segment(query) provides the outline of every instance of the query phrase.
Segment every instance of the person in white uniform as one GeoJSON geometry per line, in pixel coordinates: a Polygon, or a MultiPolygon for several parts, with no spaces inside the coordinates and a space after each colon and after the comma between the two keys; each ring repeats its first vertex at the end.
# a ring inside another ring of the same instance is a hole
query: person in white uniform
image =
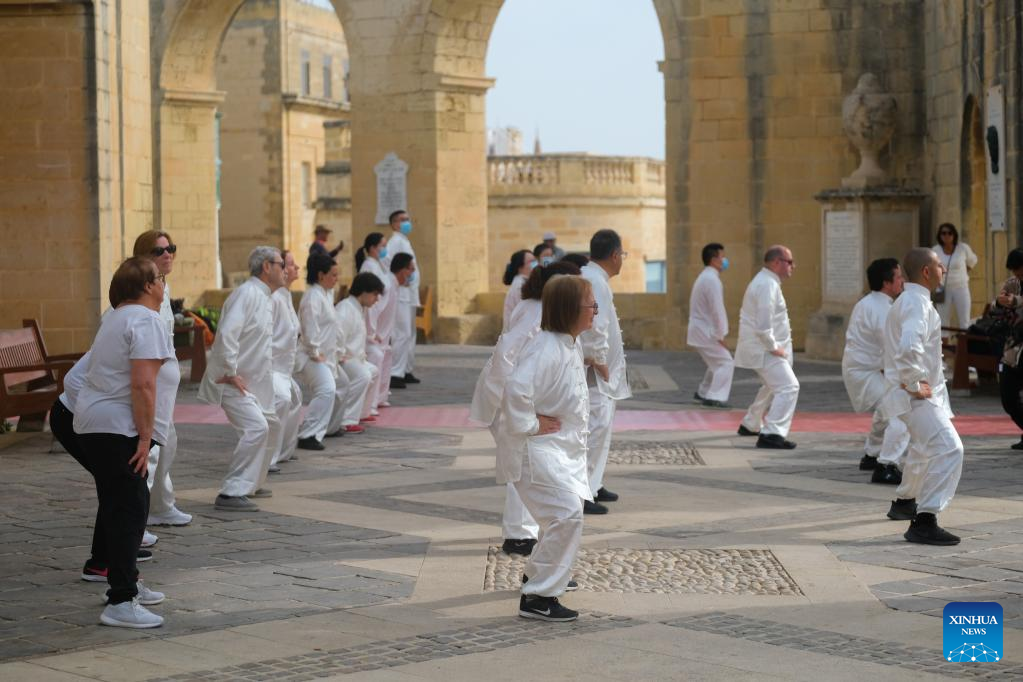
{"type": "Polygon", "coordinates": [[[280,471],[279,464],[294,459],[298,436],[298,429],[301,421],[302,393],[294,375],[297,358],[298,335],[300,327],[298,317],[294,307],[290,286],[298,277],[298,267],[291,251],[281,251],[284,262],[284,285],[271,294],[273,321],[273,335],[271,343],[274,393],[274,410],[281,427],[275,431],[276,438],[270,444],[272,454],[268,471],[273,474],[280,471]]]}
{"type": "Polygon", "coordinates": [[[399,288],[390,284],[392,275],[382,260],[387,257],[387,240],[382,233],[375,232],[367,235],[364,244],[356,254],[356,265],[358,273],[367,272],[375,275],[384,285],[384,292],[377,303],[364,311],[367,336],[366,352],[368,360],[375,368],[374,378],[365,402],[363,420],[371,424],[379,413],[380,403],[385,402],[389,388],[390,370],[393,359],[391,340],[393,334],[398,302],[399,288]]]}
{"type": "Polygon", "coordinates": [[[240,437],[215,503],[217,509],[227,511],[258,511],[258,506],[248,498],[270,497],[270,490],[261,487],[268,470],[280,423],[274,410],[274,396],[272,342],[274,327],[271,294],[285,285],[285,264],[278,249],[266,245],[254,248],[248,260],[251,277],[231,293],[224,303],[210,359],[199,389],[198,398],[204,403],[220,406],[240,437]]]}
{"type": "Polygon", "coordinates": [[[341,372],[338,364],[339,342],[339,329],[334,308],[333,292],[338,280],[338,268],[333,258],[315,254],[308,257],[306,280],[308,286],[301,299],[299,308],[300,340],[296,370],[310,400],[306,414],[299,428],[297,448],[322,452],[325,448],[322,442],[325,437],[343,435],[344,431],[341,424],[347,391],[347,377],[341,372]]]}
{"type": "Polygon", "coordinates": [[[913,249],[905,256],[903,266],[907,283],[886,318],[884,338],[884,376],[889,389],[881,403],[882,415],[888,420],[901,419],[906,425],[910,436],[909,451],[902,481],[887,516],[896,520],[912,520],[904,536],[907,541],[935,545],[956,545],[961,539],[938,526],[937,515],[947,507],[955,493],[961,473],[964,453],[962,442],[951,421],[952,416],[942,368],[941,320],[931,301],[931,294],[943,281],[944,269],[937,252],[923,247],[913,249]]]}
{"type": "Polygon", "coordinates": [[[793,359],[791,329],[781,283],[792,275],[794,262],[791,251],[786,246],[774,245],[767,250],[764,257],[764,266],[747,287],[741,307],[739,333],[735,356],[735,366],[755,370],[763,384],[739,425],[738,434],[745,436],[757,436],[757,448],[791,449],[796,447],[795,443],[787,439],[795,411],[800,386],[792,368],[793,359]]]}
{"type": "Polygon", "coordinates": [[[620,236],[613,229],[598,230],[590,239],[590,262],[580,270],[583,278],[589,281],[598,307],[592,327],[579,335],[587,368],[587,380],[589,387],[589,434],[587,444],[588,476],[593,500],[587,500],[584,506],[585,513],[606,514],[609,508],[601,502],[615,502],[619,496],[604,487],[603,479],[609,453],[617,402],[631,397],[621,330],[610,285],[610,279],[620,273],[627,255],[623,249],[620,236]]]}
{"type": "Polygon", "coordinates": [[[873,412],[872,426],[865,443],[865,453],[860,463],[860,469],[872,471],[871,482],[897,485],[901,482],[904,457],[910,439],[902,420],[886,420],[878,409],[879,403],[887,391],[883,370],[883,355],[877,351],[883,347],[884,326],[893,301],[903,291],[904,279],[899,263],[894,257],[874,260],[866,270],[870,292],[858,301],[852,310],[847,327],[846,340],[842,361],[843,380],[853,408],[858,412],[873,412]]]}
{"type": "Polygon", "coordinates": [[[541,331],[525,345],[505,385],[502,406],[501,427],[512,447],[498,449],[497,483],[513,483],[525,507],[540,526],[539,540],[525,566],[519,606],[519,616],[557,622],[576,620],[578,613],[560,604],[558,598],[567,590],[575,586],[570,574],[581,541],[583,525],[582,501],[592,498],[587,473],[588,389],[579,335],[592,326],[597,307],[589,282],[580,277],[566,276],[551,279],[543,289],[541,331]]]}
{"type": "Polygon", "coordinates": [[[146,483],[149,453],[154,444],[166,444],[180,373],[173,346],[158,313],[163,297],[164,279],[151,259],[132,257],[121,264],[113,276],[108,293],[112,309],[105,317],[92,346],[75,406],[72,428],[77,437],[86,469],[95,477],[107,564],[108,604],[100,616],[101,624],[131,628],[152,628],[161,626],[164,619],[144,607],[162,602],[165,596],[140,584],[136,562],[147,519],[150,493],[146,483]]]}
{"type": "Polygon", "coordinates": [[[729,262],[720,243],[710,243],[703,247],[701,256],[705,267],[697,277],[691,290],[687,334],[687,344],[696,349],[707,367],[703,380],[697,389],[694,397],[705,406],[727,409],[734,369],[734,362],[725,342],[729,329],[727,314],[724,303],[723,290],[720,273],[728,268],[729,262]]]}
{"type": "MultiPolygon", "coordinates": [[[[512,313],[508,330],[501,334],[493,352],[477,380],[470,410],[470,419],[488,426],[498,450],[514,447],[515,443],[508,443],[502,436],[500,407],[508,377],[515,367],[517,358],[523,347],[539,333],[542,316],[541,296],[544,286],[554,275],[580,275],[580,269],[572,263],[558,262],[547,266],[534,268],[522,291],[523,299],[512,313]]],[[[530,555],[537,541],[539,527],[523,504],[514,486],[510,482],[506,487],[506,497],[502,523],[503,551],[508,554],[530,555]]]]}
{"type": "MultiPolygon", "coordinates": [[[[192,516],[177,508],[170,472],[177,453],[177,437],[173,422],[170,423],[166,445],[155,446],[150,454],[148,484],[151,496],[148,525],[183,526],[191,522],[192,516]]],[[[177,248],[169,234],[161,230],[150,230],[138,235],[133,247],[133,256],[149,258],[154,261],[160,273],[166,277],[172,272],[177,248]]],[[[174,318],[171,306],[171,288],[167,283],[159,313],[173,344],[174,318]]]]}
{"type": "MultiPolygon", "coordinates": [[[[960,241],[956,227],[950,223],[944,223],[939,226],[937,234],[937,243],[932,248],[945,269],[944,279],[939,285],[943,300],[935,303],[944,327],[952,327],[952,310],[956,312],[956,325],[960,328],[967,329],[971,322],[971,296],[969,288],[969,272],[979,260],[968,244],[960,241]]],[[[947,336],[952,332],[944,332],[943,336],[947,336]]]]}
{"type": "MultiPolygon", "coordinates": [[[[393,353],[390,388],[405,388],[409,384],[417,384],[421,381],[413,374],[415,356],[416,334],[415,320],[417,307],[421,305],[419,290],[419,273],[417,264],[412,280],[400,290],[394,334],[392,341],[393,353]]],[[[389,238],[388,255],[384,262],[389,269],[391,258],[400,253],[408,253],[415,261],[415,254],[409,238],[413,228],[409,214],[404,210],[396,210],[389,217],[389,224],[393,232],[389,238]]]]}
{"type": "Polygon", "coordinates": [[[383,282],[373,273],[363,271],[354,278],[347,297],[336,305],[335,310],[340,331],[338,336],[344,340],[339,348],[340,371],[348,377],[348,388],[343,407],[342,426],[346,433],[361,433],[365,429],[359,423],[363,416],[367,396],[376,377],[376,368],[369,362],[366,350],[367,344],[366,311],[373,306],[384,292],[383,282]]]}
{"type": "Polygon", "coordinates": [[[504,300],[502,320],[502,334],[508,331],[510,318],[515,308],[522,299],[522,288],[533,269],[539,263],[530,251],[524,249],[515,252],[511,257],[502,279],[503,284],[509,287],[504,300]]]}

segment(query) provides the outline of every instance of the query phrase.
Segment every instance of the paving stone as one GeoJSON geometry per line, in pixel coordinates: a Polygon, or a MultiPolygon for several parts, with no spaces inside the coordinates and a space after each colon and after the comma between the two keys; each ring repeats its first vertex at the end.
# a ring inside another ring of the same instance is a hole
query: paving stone
{"type": "Polygon", "coordinates": [[[614,440],[611,445],[608,457],[609,463],[626,465],[647,464],[684,466],[687,465],[706,465],[694,443],[686,441],[650,441],[614,440]]]}

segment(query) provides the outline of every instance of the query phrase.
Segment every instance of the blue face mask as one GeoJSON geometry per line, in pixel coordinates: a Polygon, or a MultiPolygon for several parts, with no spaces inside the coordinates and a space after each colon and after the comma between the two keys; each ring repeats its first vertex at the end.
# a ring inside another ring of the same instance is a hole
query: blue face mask
{"type": "Polygon", "coordinates": [[[378,254],[378,258],[386,258],[387,254],[387,250],[386,246],[380,249],[378,254]]]}
{"type": "Polygon", "coordinates": [[[412,230],[412,222],[407,220],[400,223],[400,232],[405,235],[409,235],[412,230]]]}
{"type": "Polygon", "coordinates": [[[554,258],[551,256],[544,256],[541,260],[541,265],[545,267],[555,262],[554,258]]]}
{"type": "Polygon", "coordinates": [[[529,266],[530,270],[534,269],[539,265],[538,261],[535,260],[531,262],[529,266]]]}
{"type": "Polygon", "coordinates": [[[729,266],[729,260],[727,257],[723,257],[721,265],[722,265],[722,271],[728,270],[729,266]]]}

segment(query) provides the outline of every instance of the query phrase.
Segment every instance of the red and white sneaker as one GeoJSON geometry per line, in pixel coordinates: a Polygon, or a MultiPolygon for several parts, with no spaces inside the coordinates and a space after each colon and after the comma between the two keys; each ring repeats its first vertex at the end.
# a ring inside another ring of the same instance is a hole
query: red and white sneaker
{"type": "Polygon", "coordinates": [[[362,433],[366,430],[364,427],[357,425],[349,425],[345,427],[345,433],[362,433]]]}
{"type": "Polygon", "coordinates": [[[373,423],[377,421],[376,417],[371,415],[361,419],[359,424],[364,423],[373,423]]]}
{"type": "Polygon", "coordinates": [[[99,568],[86,565],[83,569],[81,575],[81,580],[92,582],[107,582],[108,568],[99,568]]]}

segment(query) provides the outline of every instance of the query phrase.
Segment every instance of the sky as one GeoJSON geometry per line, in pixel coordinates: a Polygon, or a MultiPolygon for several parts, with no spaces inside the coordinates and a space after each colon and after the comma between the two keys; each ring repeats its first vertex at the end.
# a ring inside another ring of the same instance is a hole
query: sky
{"type": "Polygon", "coordinates": [[[515,126],[523,132],[525,153],[532,153],[534,134],[538,128],[543,152],[587,152],[606,155],[647,156],[663,160],[665,144],[663,77],[656,66],[664,54],[663,40],[652,0],[505,0],[490,39],[486,71],[497,82],[487,97],[487,127],[515,126]]]}

